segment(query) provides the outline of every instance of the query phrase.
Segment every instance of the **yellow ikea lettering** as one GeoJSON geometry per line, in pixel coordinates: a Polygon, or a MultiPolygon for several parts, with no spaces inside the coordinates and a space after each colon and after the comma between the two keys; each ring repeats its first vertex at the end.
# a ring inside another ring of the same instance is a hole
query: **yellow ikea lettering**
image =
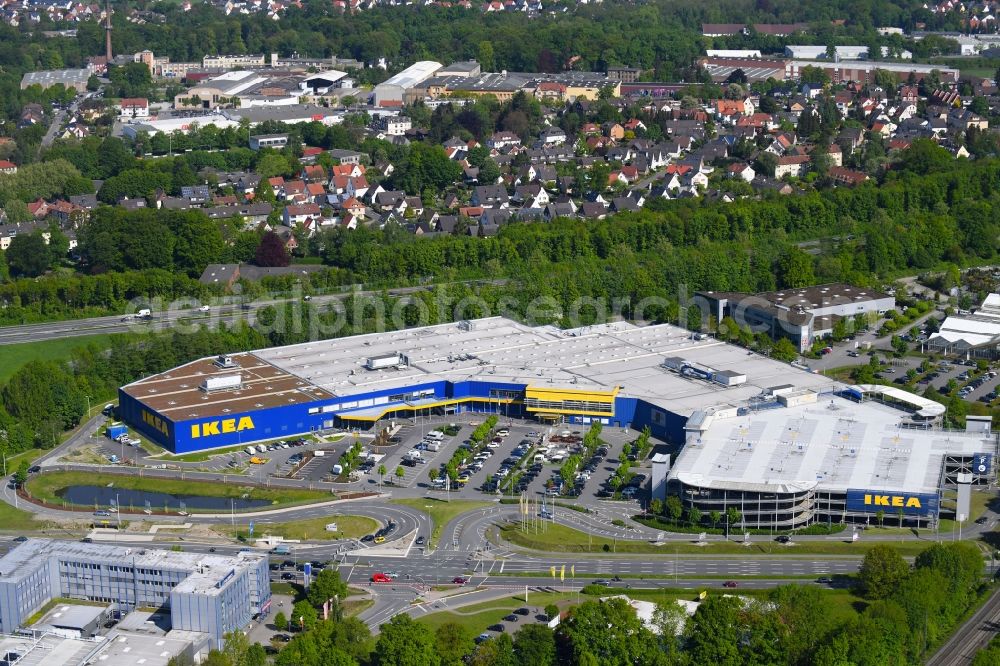
{"type": "Polygon", "coordinates": [[[922,508],[921,500],[917,497],[911,497],[870,494],[864,494],[864,504],[869,505],[902,508],[914,508],[918,509],[922,508]]]}
{"type": "Polygon", "coordinates": [[[144,410],[142,412],[142,418],[143,422],[158,431],[169,437],[169,433],[167,424],[165,420],[144,410]]]}
{"type": "Polygon", "coordinates": [[[245,416],[238,419],[226,419],[191,425],[191,437],[196,438],[212,436],[227,433],[240,432],[244,430],[254,429],[255,426],[251,417],[245,416]]]}

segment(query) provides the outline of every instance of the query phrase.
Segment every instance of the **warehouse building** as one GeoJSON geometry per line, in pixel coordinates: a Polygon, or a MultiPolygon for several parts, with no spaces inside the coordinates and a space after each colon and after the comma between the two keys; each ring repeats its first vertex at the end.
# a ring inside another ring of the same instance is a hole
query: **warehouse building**
{"type": "Polygon", "coordinates": [[[683,442],[683,424],[692,413],[711,404],[742,404],[768,386],[794,381],[799,386],[818,390],[831,386],[831,380],[714,340],[693,338],[691,332],[671,325],[635,326],[624,321],[566,331],[549,326],[531,327],[506,318],[491,318],[299,344],[195,361],[122,387],[119,391],[121,418],[162,446],[179,453],[299,435],[336,427],[372,427],[384,420],[429,412],[499,411],[547,422],[565,421],[651,428],[657,438],[683,442]]]}
{"type": "Polygon", "coordinates": [[[267,555],[241,552],[238,556],[227,556],[43,539],[29,539],[0,558],[0,632],[15,633],[30,616],[54,598],[72,598],[113,604],[118,612],[125,614],[137,608],[168,609],[171,629],[206,634],[219,646],[225,633],[247,628],[255,614],[266,611],[271,599],[267,555]]]}
{"type": "Polygon", "coordinates": [[[393,106],[398,107],[403,105],[409,93],[420,84],[436,74],[443,67],[440,63],[429,61],[419,61],[374,87],[373,105],[377,107],[393,106]]]}
{"type": "Polygon", "coordinates": [[[38,85],[45,89],[60,83],[67,88],[73,88],[79,93],[86,92],[86,88],[91,72],[87,69],[65,69],[63,70],[55,70],[28,72],[23,75],[20,86],[22,90],[34,85],[38,85]]]}
{"type": "Polygon", "coordinates": [[[696,306],[701,308],[704,315],[713,317],[718,321],[731,316],[741,327],[748,326],[754,333],[766,332],[774,339],[787,338],[801,351],[808,350],[815,340],[830,336],[838,321],[860,315],[882,315],[895,308],[895,297],[876,290],[844,284],[827,284],[813,287],[795,288],[755,294],[710,291],[696,292],[694,300],[696,306]]]}
{"type": "Polygon", "coordinates": [[[965,432],[938,428],[945,406],[891,386],[864,385],[818,392],[786,384],[765,390],[744,408],[713,408],[698,412],[688,420],[686,442],[667,476],[668,492],[679,494],[685,507],[697,507],[705,516],[715,511],[724,517],[733,508],[742,516],[732,528],[796,528],[815,523],[869,523],[885,520],[932,528],[942,514],[955,516],[956,506],[944,503],[944,491],[956,488],[960,481],[988,486],[992,475],[991,464],[997,452],[997,436],[990,432],[990,417],[970,418],[965,432]]]}
{"type": "Polygon", "coordinates": [[[987,295],[980,307],[973,312],[961,312],[946,317],[939,329],[922,345],[924,350],[933,353],[939,353],[959,356],[966,359],[976,359],[980,358],[990,360],[1000,357],[1000,294],[992,293],[987,295]]]}

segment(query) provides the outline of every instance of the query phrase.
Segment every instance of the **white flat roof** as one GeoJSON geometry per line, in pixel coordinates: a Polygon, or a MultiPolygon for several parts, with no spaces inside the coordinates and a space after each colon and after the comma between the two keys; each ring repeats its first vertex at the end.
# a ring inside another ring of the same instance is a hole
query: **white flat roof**
{"type": "Polygon", "coordinates": [[[943,457],[947,454],[970,455],[994,450],[994,436],[989,433],[969,433],[953,431],[908,429],[899,426],[906,413],[883,404],[870,401],[859,403],[825,393],[813,404],[763,410],[729,418],[717,415],[705,431],[691,434],[668,476],[689,485],[711,488],[765,492],[789,492],[813,489],[836,492],[852,489],[872,489],[912,493],[936,493],[943,457]]]}
{"type": "Polygon", "coordinates": [[[621,386],[621,396],[640,398],[683,416],[708,407],[741,404],[777,383],[818,390],[832,389],[832,380],[712,339],[693,341],[690,332],[672,325],[638,326],[623,321],[565,331],[550,326],[532,327],[500,316],[472,321],[469,331],[454,323],[328,340],[254,351],[254,355],[290,374],[295,375],[340,397],[443,379],[451,381],[476,380],[608,391],[621,386]],[[682,376],[661,366],[666,357],[678,357],[718,371],[734,371],[747,376],[747,383],[730,387],[682,376]],[[399,352],[410,359],[406,369],[365,370],[365,359],[399,352]]]}
{"type": "Polygon", "coordinates": [[[380,86],[398,86],[402,88],[410,88],[429,78],[436,72],[442,68],[442,64],[434,61],[418,61],[380,84],[380,86]]]}

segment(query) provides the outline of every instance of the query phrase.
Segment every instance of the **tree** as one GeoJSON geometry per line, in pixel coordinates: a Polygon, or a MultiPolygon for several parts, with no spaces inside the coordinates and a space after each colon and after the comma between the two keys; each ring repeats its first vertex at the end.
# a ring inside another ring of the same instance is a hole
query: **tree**
{"type": "Polygon", "coordinates": [[[401,481],[405,478],[405,471],[403,467],[398,465],[395,471],[395,475],[397,479],[401,481]]]}
{"type": "Polygon", "coordinates": [[[730,506],[726,511],[727,524],[731,528],[742,520],[742,515],[740,511],[734,506],[730,506]]]}
{"type": "Polygon", "coordinates": [[[237,666],[266,666],[268,663],[267,654],[265,648],[259,643],[255,643],[250,645],[245,654],[242,663],[237,666]]]}
{"type": "Polygon", "coordinates": [[[702,512],[695,506],[690,506],[687,511],[687,518],[689,522],[692,526],[698,526],[702,519],[702,512]]]}
{"type": "Polygon", "coordinates": [[[870,599],[883,599],[889,596],[901,581],[905,579],[909,572],[909,566],[896,549],[887,545],[879,544],[868,550],[859,569],[858,580],[862,592],[870,599]]]}
{"type": "Polygon", "coordinates": [[[664,510],[664,502],[658,498],[654,498],[650,500],[649,506],[649,510],[653,515],[658,516],[662,514],[664,510]]]}
{"type": "Polygon", "coordinates": [[[399,614],[381,626],[379,639],[376,644],[372,662],[374,666],[438,666],[440,659],[437,653],[434,635],[406,614],[399,614]]]}
{"type": "Polygon", "coordinates": [[[623,666],[637,664],[652,665],[663,664],[663,655],[659,653],[654,635],[643,623],[625,600],[620,598],[612,598],[599,601],[588,601],[574,608],[569,617],[559,625],[556,631],[560,652],[570,658],[565,662],[574,664],[595,663],[604,666],[623,666]]]}
{"type": "Polygon", "coordinates": [[[782,337],[777,340],[772,347],[771,354],[775,359],[786,362],[793,362],[798,356],[798,351],[792,343],[786,338],[782,337]]]}
{"type": "Polygon", "coordinates": [[[543,609],[546,616],[550,621],[556,617],[560,614],[558,606],[554,604],[547,604],[543,609]]]}
{"type": "Polygon", "coordinates": [[[314,606],[307,600],[302,600],[294,604],[292,612],[291,622],[296,624],[300,630],[308,629],[315,625],[318,620],[318,614],[314,606]]]}
{"type": "Polygon", "coordinates": [[[709,511],[709,519],[712,524],[713,528],[716,528],[722,517],[720,511],[716,510],[709,511]]]}
{"type": "Polygon", "coordinates": [[[743,612],[742,601],[735,597],[725,596],[709,596],[698,608],[691,620],[687,632],[688,643],[687,654],[691,664],[718,664],[722,666],[734,666],[744,663],[740,656],[742,628],[741,616],[743,612]]]}
{"type": "Polygon", "coordinates": [[[675,523],[679,521],[683,513],[683,506],[680,499],[677,495],[671,495],[666,498],[664,509],[667,517],[670,521],[675,523]]]}
{"type": "Polygon", "coordinates": [[[341,580],[340,575],[338,570],[334,568],[326,568],[321,571],[315,577],[308,590],[308,599],[315,606],[320,606],[328,600],[332,599],[341,600],[347,596],[347,584],[341,580]]]}
{"type": "Polygon", "coordinates": [[[36,277],[47,271],[51,263],[48,248],[40,230],[29,234],[16,235],[6,251],[7,262],[12,274],[16,276],[36,277]]]}
{"type": "Polygon", "coordinates": [[[23,487],[27,480],[29,475],[29,469],[30,467],[28,461],[22,461],[14,475],[14,482],[17,487],[23,487]]]}
{"type": "Polygon", "coordinates": [[[803,287],[815,284],[816,280],[813,270],[813,260],[811,256],[796,246],[790,246],[782,255],[778,262],[777,271],[779,282],[782,287],[793,288],[803,287]]]}
{"type": "Polygon", "coordinates": [[[268,231],[262,236],[255,252],[255,262],[258,266],[267,267],[277,267],[288,266],[290,262],[290,256],[284,244],[278,235],[272,231],[268,231]]]}
{"type": "Polygon", "coordinates": [[[288,627],[288,619],[282,611],[279,611],[275,616],[274,620],[274,624],[277,631],[281,632],[285,631],[288,627]]]}
{"type": "Polygon", "coordinates": [[[442,666],[464,666],[464,657],[474,650],[474,644],[468,630],[460,624],[453,622],[448,622],[439,626],[435,633],[435,640],[438,657],[442,666]]]}
{"type": "Polygon", "coordinates": [[[523,627],[514,635],[513,648],[516,664],[528,664],[540,666],[554,666],[556,655],[555,637],[553,631],[547,626],[543,624],[530,624],[523,627]]]}
{"type": "Polygon", "coordinates": [[[494,71],[495,64],[494,59],[494,48],[492,42],[485,40],[479,43],[478,52],[478,61],[483,71],[487,72],[494,71]]]}
{"type": "Polygon", "coordinates": [[[222,651],[228,662],[234,666],[244,666],[245,658],[250,646],[250,644],[246,634],[241,631],[235,631],[224,634],[224,639],[225,643],[222,651]]]}
{"type": "Polygon", "coordinates": [[[469,666],[521,666],[516,662],[511,638],[508,634],[504,633],[490,640],[480,643],[468,659],[469,666]]]}

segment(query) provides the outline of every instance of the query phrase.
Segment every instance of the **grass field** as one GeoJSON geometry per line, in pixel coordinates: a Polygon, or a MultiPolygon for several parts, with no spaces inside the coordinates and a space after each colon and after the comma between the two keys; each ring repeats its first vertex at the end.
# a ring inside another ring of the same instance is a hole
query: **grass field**
{"type": "MultiPolygon", "coordinates": [[[[287,539],[299,539],[307,541],[319,541],[361,537],[378,529],[378,522],[369,517],[353,515],[332,515],[282,523],[265,523],[257,522],[255,526],[255,535],[263,535],[281,536],[287,539]],[[338,532],[326,532],[325,525],[337,522],[338,532]]],[[[237,524],[235,529],[224,523],[212,527],[217,531],[233,538],[240,534],[248,534],[248,524],[237,524]]]]}
{"type": "MultiPolygon", "coordinates": [[[[568,592],[546,593],[530,593],[526,604],[524,595],[520,594],[459,608],[452,611],[440,611],[417,618],[417,622],[433,630],[446,623],[453,622],[462,626],[473,635],[477,635],[516,609],[527,605],[541,608],[550,603],[555,604],[562,610],[574,605],[605,596],[621,595],[622,590],[609,590],[606,595],[595,596],[568,592]]],[[[831,613],[836,621],[847,621],[857,616],[865,603],[862,599],[845,590],[831,590],[826,592],[832,602],[831,613]]],[[[696,600],[698,594],[689,590],[663,589],[632,589],[625,592],[631,599],[653,602],[675,601],[679,599],[696,600]]],[[[740,590],[741,596],[767,597],[769,590],[740,590]]]]}
{"type": "Polygon", "coordinates": [[[113,336],[109,335],[93,335],[57,339],[0,346],[0,384],[6,383],[14,373],[22,366],[32,360],[60,360],[68,357],[73,349],[93,343],[101,347],[108,347],[113,336]]]}
{"type": "MultiPolygon", "coordinates": [[[[505,525],[500,531],[502,538],[514,544],[525,548],[547,552],[595,553],[608,552],[628,553],[687,554],[727,554],[752,556],[766,554],[802,555],[811,554],[842,555],[862,555],[878,542],[862,540],[856,543],[838,538],[827,541],[801,541],[793,546],[785,546],[772,542],[756,543],[748,547],[736,542],[710,542],[703,547],[691,542],[676,543],[669,541],[660,546],[649,542],[621,541],[591,536],[584,532],[558,524],[547,523],[536,535],[533,531],[524,533],[518,525],[505,525]]],[[[889,542],[905,556],[913,556],[931,545],[921,541],[889,542]]]]}
{"type": "Polygon", "coordinates": [[[31,513],[13,507],[4,502],[0,502],[0,530],[15,532],[31,531],[40,529],[47,524],[36,520],[31,513]]]}
{"type": "Polygon", "coordinates": [[[272,508],[334,499],[333,495],[325,491],[276,488],[260,488],[207,482],[126,476],[85,472],[53,472],[36,475],[25,486],[32,497],[56,505],[64,503],[56,493],[67,487],[77,485],[94,485],[103,486],[111,484],[118,488],[182,495],[198,495],[212,497],[241,498],[267,500],[271,502],[272,508]]]}
{"type": "Polygon", "coordinates": [[[463,500],[448,501],[425,498],[415,498],[413,499],[405,499],[393,500],[393,503],[405,505],[423,512],[429,515],[433,522],[432,532],[429,546],[434,547],[437,543],[442,527],[457,516],[469,511],[490,506],[490,502],[463,500]]]}
{"type": "Polygon", "coordinates": [[[32,462],[37,458],[48,451],[44,449],[32,448],[6,458],[6,469],[9,474],[15,472],[20,465],[22,461],[32,462]]]}

